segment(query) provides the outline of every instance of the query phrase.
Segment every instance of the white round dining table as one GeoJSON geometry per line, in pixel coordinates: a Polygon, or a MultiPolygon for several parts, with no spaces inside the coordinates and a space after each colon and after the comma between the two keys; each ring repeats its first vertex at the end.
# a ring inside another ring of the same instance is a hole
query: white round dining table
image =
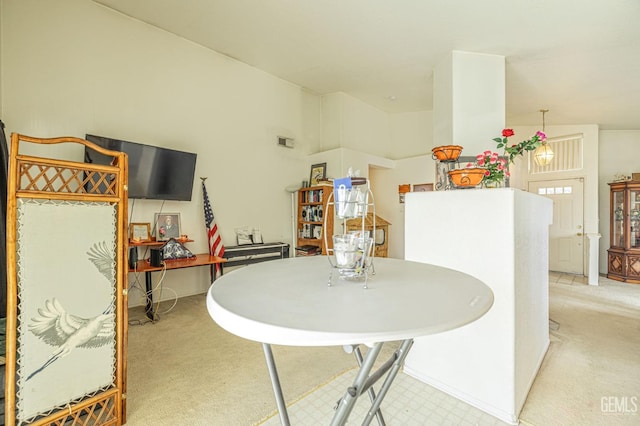
{"type": "Polygon", "coordinates": [[[309,346],[334,346],[357,347],[360,343],[369,347],[366,358],[358,360],[360,370],[356,379],[345,395],[331,424],[344,424],[357,398],[366,391],[372,396],[372,384],[387,372],[387,377],[373,405],[369,416],[380,415],[379,406],[411,346],[414,338],[455,329],[475,321],[487,312],[493,304],[493,294],[490,288],[478,279],[459,271],[423,263],[387,258],[373,258],[374,273],[369,274],[366,287],[358,280],[343,280],[333,271],[326,256],[306,256],[260,263],[244,267],[226,274],[214,281],[207,294],[207,307],[211,317],[222,328],[240,337],[262,343],[274,390],[282,424],[288,426],[289,422],[270,345],[309,346]],[[370,372],[384,342],[402,342],[392,358],[383,365],[384,372],[370,372]]]}

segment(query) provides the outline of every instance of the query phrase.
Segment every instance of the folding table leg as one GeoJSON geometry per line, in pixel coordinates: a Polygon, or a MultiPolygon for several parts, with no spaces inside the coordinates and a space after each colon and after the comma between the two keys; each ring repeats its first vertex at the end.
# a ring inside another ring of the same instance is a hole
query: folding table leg
{"type": "MultiPolygon", "coordinates": [[[[355,346],[354,349],[354,355],[357,361],[359,367],[361,367],[363,362],[363,357],[361,352],[359,346],[355,346]]],[[[375,413],[379,426],[385,426],[386,424],[381,409],[378,407],[375,413]]],[[[370,387],[367,392],[368,392],[372,405],[374,402],[375,404],[376,396],[375,392],[373,388],[374,387],[370,387]]]]}
{"type": "Polygon", "coordinates": [[[402,342],[399,348],[395,353],[396,359],[380,389],[365,419],[361,425],[366,426],[371,422],[373,415],[379,411],[380,404],[386,395],[393,381],[401,368],[408,353],[413,344],[413,339],[407,339],[402,342]]]}
{"type": "Polygon", "coordinates": [[[339,402],[330,426],[344,426],[357,399],[366,390],[372,400],[372,405],[362,423],[363,426],[369,425],[375,415],[380,425],[385,425],[380,408],[381,403],[402,366],[407,355],[413,343],[413,339],[407,339],[402,341],[399,347],[390,358],[381,365],[378,369],[370,373],[383,345],[383,342],[374,344],[367,352],[366,357],[362,360],[362,355],[357,346],[349,346],[344,349],[353,347],[360,368],[356,378],[339,402]],[[385,379],[377,395],[373,392],[372,386],[386,374],[385,379]]]}
{"type": "Polygon", "coordinates": [[[381,342],[375,344],[369,349],[355,380],[352,386],[348,388],[348,389],[344,396],[340,401],[331,423],[331,426],[341,426],[345,424],[348,417],[351,412],[356,401],[363,389],[376,359],[382,349],[383,343],[381,342]]]}
{"type": "Polygon", "coordinates": [[[271,381],[282,426],[290,426],[287,410],[276,368],[270,344],[262,343],[264,353],[271,381]]]}

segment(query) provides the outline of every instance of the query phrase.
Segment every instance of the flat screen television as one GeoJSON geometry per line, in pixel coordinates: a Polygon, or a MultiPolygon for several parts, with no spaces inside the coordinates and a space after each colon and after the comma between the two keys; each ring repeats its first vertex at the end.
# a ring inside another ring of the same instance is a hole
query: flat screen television
{"type": "MultiPolygon", "coordinates": [[[[86,134],[85,139],[109,150],[125,152],[128,156],[128,188],[129,198],[191,201],[197,154],[148,145],[100,136],[86,134]]],[[[92,149],[85,147],[85,162],[99,164],[111,164],[113,157],[103,155],[92,149]]]]}

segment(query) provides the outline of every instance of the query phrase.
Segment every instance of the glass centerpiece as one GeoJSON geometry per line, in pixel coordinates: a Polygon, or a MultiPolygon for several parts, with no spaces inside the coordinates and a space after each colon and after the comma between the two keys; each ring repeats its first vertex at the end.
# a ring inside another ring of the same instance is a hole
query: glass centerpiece
{"type": "Polygon", "coordinates": [[[375,229],[375,208],[369,182],[366,178],[352,177],[348,177],[333,180],[333,191],[329,194],[328,205],[333,205],[336,218],[343,220],[343,229],[347,229],[345,220],[357,218],[362,218],[362,229],[344,234],[333,234],[332,230],[327,229],[327,217],[325,216],[323,223],[323,234],[330,266],[330,274],[328,283],[331,287],[335,272],[340,279],[358,281],[364,281],[364,288],[367,288],[368,275],[375,273],[373,265],[374,250],[373,237],[365,228],[365,219],[369,208],[373,209],[374,224],[372,229],[375,229]],[[328,235],[332,235],[332,247],[327,243],[328,235]]]}

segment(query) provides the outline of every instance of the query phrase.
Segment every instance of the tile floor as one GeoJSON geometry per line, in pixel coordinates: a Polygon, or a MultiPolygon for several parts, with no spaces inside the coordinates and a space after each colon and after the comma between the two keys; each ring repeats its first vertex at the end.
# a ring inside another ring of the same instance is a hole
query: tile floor
{"type": "MultiPolygon", "coordinates": [[[[446,426],[450,425],[473,426],[501,426],[507,424],[483,412],[405,374],[399,373],[382,404],[382,412],[385,422],[390,425],[417,426],[446,426]]],[[[352,370],[318,389],[291,405],[288,410],[291,425],[312,426],[327,424],[332,417],[338,400],[352,383],[356,373],[352,370]]],[[[367,396],[362,396],[356,403],[347,425],[360,424],[371,404],[367,396]]],[[[263,426],[276,426],[281,424],[279,418],[276,414],[265,422],[263,426]]],[[[370,424],[377,425],[376,418],[370,424]]]]}
{"type": "Polygon", "coordinates": [[[588,284],[588,277],[580,275],[575,275],[557,272],[549,271],[549,284],[555,283],[566,284],[580,284],[578,285],[588,284]]]}

